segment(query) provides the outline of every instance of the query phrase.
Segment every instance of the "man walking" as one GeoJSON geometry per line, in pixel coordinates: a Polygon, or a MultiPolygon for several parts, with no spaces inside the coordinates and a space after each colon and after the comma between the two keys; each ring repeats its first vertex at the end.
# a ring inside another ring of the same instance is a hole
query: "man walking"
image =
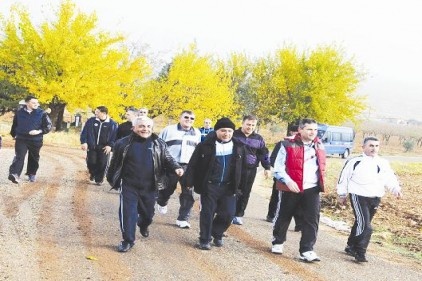
{"type": "MultiPolygon", "coordinates": [[[[278,205],[280,191],[277,188],[277,179],[273,177],[273,182],[272,191],[268,207],[268,211],[266,219],[269,222],[273,222],[276,212],[278,205]]],[[[294,230],[298,233],[301,229],[302,221],[303,221],[301,209],[297,208],[293,217],[295,221],[295,226],[294,230]]],[[[277,156],[283,141],[279,141],[275,146],[270,156],[270,161],[272,166],[274,167],[275,160],[277,156]]],[[[288,136],[284,138],[284,140],[293,139],[298,131],[298,125],[292,125],[289,129],[288,136]]]]}
{"type": "Polygon", "coordinates": [[[233,224],[242,225],[243,223],[242,217],[243,217],[247,206],[251,191],[256,175],[259,162],[264,168],[264,174],[266,179],[270,175],[271,169],[271,165],[269,157],[269,151],[262,136],[255,132],[258,120],[256,116],[248,115],[243,118],[242,127],[234,131],[233,138],[243,143],[246,148],[246,157],[245,162],[246,168],[244,172],[244,177],[241,189],[241,194],[238,196],[235,216],[233,220],[233,224]]]}
{"type": "MultiPolygon", "coordinates": [[[[192,127],[195,119],[195,116],[193,112],[185,109],[180,116],[178,124],[166,126],[158,136],[167,143],[170,154],[174,157],[181,167],[185,170],[193,152],[197,144],[201,142],[201,134],[198,129],[192,127]]],[[[169,180],[168,188],[159,191],[157,202],[159,213],[166,214],[168,201],[171,196],[174,192],[178,182],[181,184],[180,204],[179,214],[175,224],[181,228],[190,228],[190,224],[188,221],[191,209],[194,203],[193,191],[186,188],[183,178],[178,178],[173,171],[168,171],[167,176],[169,180]]]]}
{"type": "Polygon", "coordinates": [[[43,135],[51,131],[52,125],[50,118],[43,110],[39,108],[39,103],[37,98],[33,96],[27,96],[25,99],[25,105],[17,111],[14,117],[11,132],[12,137],[15,139],[15,156],[9,170],[9,174],[8,179],[14,183],[19,183],[24,164],[26,154],[28,153],[27,173],[30,182],[34,182],[36,179],[36,174],[39,167],[40,154],[40,150],[43,144],[43,135]]]}
{"type": "Polygon", "coordinates": [[[95,110],[95,116],[88,119],[80,135],[81,148],[83,151],[87,151],[87,165],[90,176],[90,181],[95,181],[96,185],[101,185],[103,182],[109,158],[109,156],[116,139],[118,124],[108,116],[108,109],[104,106],[98,106],[95,110]]]}
{"type": "Polygon", "coordinates": [[[179,177],[183,175],[183,170],[173,158],[168,151],[165,142],[152,133],[153,127],[153,120],[147,117],[144,116],[133,119],[133,133],[117,141],[115,145],[113,155],[109,169],[107,173],[107,180],[114,190],[121,189],[119,214],[120,224],[123,240],[119,245],[117,250],[120,252],[128,252],[133,246],[135,241],[136,225],[138,224],[142,237],[149,237],[149,226],[152,222],[154,214],[154,208],[156,199],[157,191],[165,188],[165,168],[173,171],[179,177]]]}
{"type": "Polygon", "coordinates": [[[126,110],[125,119],[128,120],[118,125],[116,140],[120,139],[131,134],[132,132],[132,126],[133,128],[132,120],[138,116],[138,112],[135,108],[131,107],[130,107],[126,110]]]}
{"type": "Polygon", "coordinates": [[[315,120],[311,119],[302,119],[299,123],[299,132],[294,138],[283,141],[275,161],[274,170],[274,177],[279,181],[285,184],[284,191],[280,191],[279,198],[279,207],[276,214],[273,230],[272,252],[276,254],[282,254],[285,240],[286,242],[287,231],[293,216],[297,208],[301,208],[303,212],[302,230],[299,251],[301,260],[309,262],[321,260],[313,250],[317,237],[320,214],[320,192],[324,192],[324,178],[326,159],[325,151],[321,142],[317,136],[317,124],[315,120]]]}
{"type": "Polygon", "coordinates": [[[139,109],[138,114],[140,116],[148,116],[148,112],[149,112],[148,108],[144,107],[143,107],[139,109]]]}
{"type": "Polygon", "coordinates": [[[206,136],[212,131],[213,131],[213,128],[211,126],[211,120],[207,118],[207,119],[204,120],[204,126],[199,129],[201,133],[201,142],[205,140],[206,136]]]}
{"type": "Polygon", "coordinates": [[[371,222],[377,210],[381,200],[385,193],[385,187],[398,198],[402,197],[401,188],[397,178],[390,166],[388,161],[378,156],[380,141],[375,137],[368,137],[364,139],[362,148],[364,153],[359,156],[349,159],[345,164],[341,172],[337,187],[338,201],[341,205],[346,203],[348,193],[355,219],[345,250],[347,254],[354,256],[357,262],[367,262],[366,253],[372,233],[372,229],[371,222]]]}
{"type": "Polygon", "coordinates": [[[234,123],[228,118],[220,118],[215,125],[215,132],[211,132],[207,138],[197,146],[190,160],[186,173],[186,186],[190,187],[194,187],[195,191],[201,195],[200,227],[199,248],[203,250],[210,250],[212,237],[215,246],[219,247],[223,246],[223,234],[231,224],[232,219],[235,212],[236,198],[242,177],[243,159],[245,154],[244,147],[242,143],[232,138],[235,127],[234,123]]]}

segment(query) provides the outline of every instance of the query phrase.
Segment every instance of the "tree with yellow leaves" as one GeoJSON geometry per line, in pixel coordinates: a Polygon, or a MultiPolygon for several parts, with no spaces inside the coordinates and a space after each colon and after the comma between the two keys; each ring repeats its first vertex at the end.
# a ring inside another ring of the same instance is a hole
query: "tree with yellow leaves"
{"type": "Polygon", "coordinates": [[[276,51],[274,56],[258,59],[253,68],[252,82],[258,104],[257,113],[262,119],[269,121],[274,117],[290,123],[305,117],[313,118],[322,123],[339,124],[347,120],[354,120],[365,108],[365,98],[356,95],[355,91],[362,76],[357,70],[352,61],[345,59],[340,51],[333,47],[319,47],[308,55],[304,53],[300,54],[293,47],[287,47],[276,51]]]}
{"type": "Polygon", "coordinates": [[[150,82],[148,87],[144,89],[142,99],[145,106],[149,108],[153,116],[162,115],[171,119],[177,119],[180,114],[183,110],[193,110],[199,123],[206,118],[214,119],[224,116],[235,116],[234,92],[231,86],[231,81],[218,63],[214,63],[210,56],[201,56],[197,54],[196,47],[197,46],[193,45],[186,49],[175,55],[171,63],[167,65],[157,79],[150,82]]]}
{"type": "Polygon", "coordinates": [[[221,62],[222,66],[227,74],[231,81],[231,86],[235,92],[235,101],[238,106],[237,111],[243,116],[251,114],[256,114],[257,112],[258,105],[255,91],[252,89],[251,84],[252,73],[253,63],[245,54],[241,53],[232,53],[227,61],[221,62]]]}
{"type": "Polygon", "coordinates": [[[33,25],[27,12],[24,8],[17,6],[12,7],[10,19],[3,21],[2,28],[3,37],[0,41],[0,79],[5,79],[16,85],[22,86],[39,98],[40,102],[49,104],[52,111],[51,115],[56,128],[60,130],[63,113],[65,106],[70,110],[94,108],[100,105],[107,106],[111,115],[118,120],[126,105],[138,103],[140,86],[145,82],[151,70],[144,56],[131,57],[129,50],[122,46],[125,37],[119,35],[113,36],[105,32],[97,32],[97,19],[95,14],[87,15],[77,11],[75,6],[71,1],[67,0],[61,4],[55,21],[42,23],[39,28],[33,25]]]}

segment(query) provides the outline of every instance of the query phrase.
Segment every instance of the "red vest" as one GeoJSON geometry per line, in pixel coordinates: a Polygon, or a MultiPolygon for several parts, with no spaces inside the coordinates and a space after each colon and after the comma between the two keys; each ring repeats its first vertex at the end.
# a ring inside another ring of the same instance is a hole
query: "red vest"
{"type": "MultiPolygon", "coordinates": [[[[299,134],[297,134],[294,139],[288,139],[282,142],[286,150],[286,171],[289,176],[296,182],[301,192],[303,192],[303,176],[304,154],[304,146],[299,134]]],[[[324,185],[324,181],[326,161],[326,156],[324,148],[321,142],[317,136],[313,141],[314,146],[316,153],[319,176],[318,185],[320,187],[321,193],[325,191],[324,185]]]]}

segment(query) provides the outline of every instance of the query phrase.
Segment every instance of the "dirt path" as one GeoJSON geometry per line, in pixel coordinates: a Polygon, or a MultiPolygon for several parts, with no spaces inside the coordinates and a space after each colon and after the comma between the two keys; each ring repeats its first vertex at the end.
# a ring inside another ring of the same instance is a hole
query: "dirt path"
{"type": "Polygon", "coordinates": [[[270,254],[271,224],[263,220],[266,214],[271,182],[262,181],[264,185],[256,185],[245,218],[245,226],[231,226],[225,239],[225,247],[202,251],[195,248],[199,232],[198,219],[198,205],[194,210],[191,221],[193,227],[188,230],[177,229],[174,224],[178,208],[178,198],[174,194],[169,205],[169,212],[166,216],[156,215],[149,238],[143,238],[138,234],[135,247],[130,252],[123,254],[117,253],[115,248],[121,238],[118,222],[118,193],[109,191],[108,184],[100,187],[88,183],[85,170],[84,153],[78,150],[49,147],[42,148],[39,175],[36,183],[24,182],[18,186],[7,181],[8,168],[15,152],[10,148],[0,149],[0,262],[0,280],[422,280],[422,265],[376,245],[371,245],[368,253],[370,262],[366,264],[357,264],[342,252],[347,235],[322,225],[315,251],[322,257],[321,263],[307,264],[297,260],[297,251],[300,234],[289,231],[284,255],[280,256],[270,254]]]}

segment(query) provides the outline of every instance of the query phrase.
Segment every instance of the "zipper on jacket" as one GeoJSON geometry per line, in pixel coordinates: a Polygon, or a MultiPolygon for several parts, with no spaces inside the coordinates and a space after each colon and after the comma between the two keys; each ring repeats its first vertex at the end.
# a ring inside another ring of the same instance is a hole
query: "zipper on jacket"
{"type": "Polygon", "coordinates": [[[99,141],[102,128],[103,122],[102,123],[100,119],[100,126],[98,132],[96,145],[99,145],[99,141]]]}
{"type": "Polygon", "coordinates": [[[225,172],[226,164],[226,156],[224,152],[225,152],[224,149],[224,143],[222,146],[223,150],[222,148],[223,156],[223,166],[222,175],[220,181],[220,185],[223,181],[225,172]]]}

